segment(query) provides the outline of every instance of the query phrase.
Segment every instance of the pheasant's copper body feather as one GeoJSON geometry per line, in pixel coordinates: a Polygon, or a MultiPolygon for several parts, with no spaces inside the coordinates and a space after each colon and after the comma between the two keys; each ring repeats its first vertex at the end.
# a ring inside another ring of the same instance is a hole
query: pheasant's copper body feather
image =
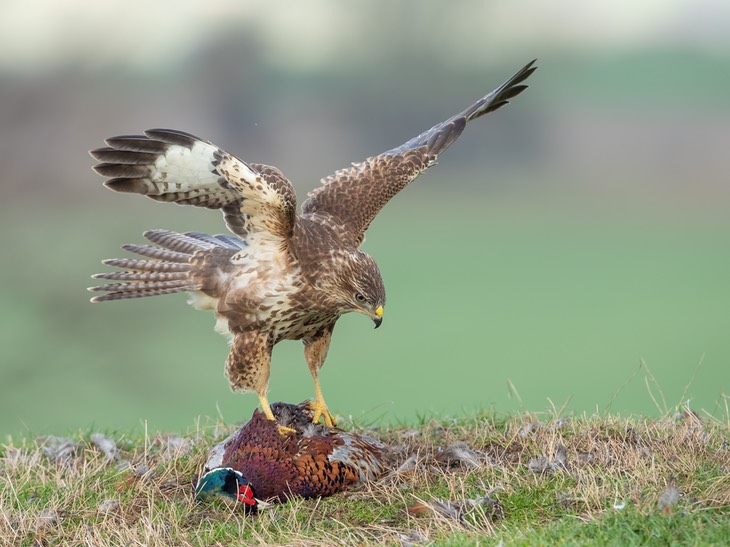
{"type": "Polygon", "coordinates": [[[292,496],[308,498],[329,496],[367,481],[375,479],[386,471],[392,458],[392,451],[384,444],[373,438],[343,431],[339,429],[312,423],[312,413],[306,404],[296,406],[282,403],[271,404],[278,423],[293,429],[294,433],[282,437],[275,422],[268,420],[264,414],[256,410],[248,423],[224,442],[225,449],[221,461],[209,461],[208,466],[216,468],[230,468],[241,473],[254,490],[256,498],[266,500],[285,501],[292,496]]]}

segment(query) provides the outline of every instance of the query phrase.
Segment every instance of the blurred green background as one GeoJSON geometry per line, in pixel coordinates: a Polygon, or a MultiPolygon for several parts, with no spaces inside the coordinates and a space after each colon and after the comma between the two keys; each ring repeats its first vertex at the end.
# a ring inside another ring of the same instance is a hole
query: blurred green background
{"type": "MultiPolygon", "coordinates": [[[[224,232],[223,220],[214,212],[175,207],[105,190],[86,152],[110,136],[167,126],[201,135],[247,160],[278,165],[293,181],[301,198],[333,170],[399,144],[468,105],[537,56],[540,68],[529,81],[531,88],[507,108],[473,124],[431,170],[389,204],[368,232],[364,248],[378,260],[388,288],[388,305],[381,330],[359,315],[341,318],[321,379],[331,409],[359,420],[413,423],[422,417],[456,415],[484,408],[501,412],[550,410],[659,414],[683,401],[717,416],[725,416],[730,373],[730,6],[708,0],[668,0],[662,3],[554,1],[544,2],[268,2],[5,1],[0,6],[0,246],[3,282],[0,291],[0,435],[60,433],[87,427],[129,430],[147,422],[150,429],[185,430],[200,416],[221,416],[230,423],[250,417],[257,397],[231,393],[223,374],[227,340],[213,332],[213,316],[188,308],[183,295],[91,306],[85,290],[101,259],[125,255],[119,245],[142,240],[141,232],[151,228],[224,232]]],[[[273,400],[299,401],[314,394],[299,342],[276,346],[269,394],[273,400]]]]}

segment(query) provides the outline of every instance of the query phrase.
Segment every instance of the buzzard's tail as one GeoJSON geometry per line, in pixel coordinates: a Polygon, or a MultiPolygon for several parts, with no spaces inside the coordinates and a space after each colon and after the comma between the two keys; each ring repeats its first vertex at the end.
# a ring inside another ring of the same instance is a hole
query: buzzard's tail
{"type": "Polygon", "coordinates": [[[182,234],[165,230],[152,230],[144,233],[144,237],[156,245],[122,245],[124,249],[146,258],[124,258],[103,260],[104,264],[124,269],[124,271],[96,274],[91,277],[98,279],[113,280],[118,282],[89,288],[90,291],[103,291],[107,294],[93,297],[90,302],[99,302],[193,291],[207,291],[210,277],[204,274],[212,267],[217,269],[217,258],[221,250],[227,259],[245,246],[244,242],[233,237],[225,236],[213,236],[193,232],[182,234]]]}

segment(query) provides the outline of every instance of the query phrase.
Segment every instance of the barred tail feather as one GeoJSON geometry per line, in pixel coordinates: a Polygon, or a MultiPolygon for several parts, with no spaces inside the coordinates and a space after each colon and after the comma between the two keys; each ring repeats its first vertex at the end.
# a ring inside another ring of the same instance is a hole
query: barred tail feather
{"type": "Polygon", "coordinates": [[[187,272],[173,272],[169,273],[163,272],[133,272],[125,271],[123,272],[115,272],[95,274],[90,277],[96,279],[100,279],[122,281],[151,282],[158,282],[179,281],[186,280],[188,276],[187,272]]]}
{"type": "Polygon", "coordinates": [[[123,249],[152,259],[174,262],[180,262],[185,263],[190,255],[185,253],[181,253],[167,250],[162,248],[145,245],[127,244],[121,246],[123,249]]]}
{"type": "Polygon", "coordinates": [[[169,250],[186,254],[192,254],[201,249],[211,249],[217,246],[209,242],[187,236],[187,235],[165,230],[155,230],[153,231],[148,231],[143,234],[145,238],[154,243],[169,250]]]}
{"type": "Polygon", "coordinates": [[[162,272],[188,272],[194,267],[188,263],[181,263],[141,260],[137,259],[128,259],[107,259],[102,261],[103,264],[116,267],[137,271],[162,272]]]}
{"type": "Polygon", "coordinates": [[[166,282],[119,283],[89,288],[92,291],[109,291],[107,294],[91,298],[91,302],[97,302],[144,297],[151,296],[197,290],[199,288],[195,284],[184,281],[170,281],[166,282]]]}
{"type": "Polygon", "coordinates": [[[244,242],[235,238],[195,233],[182,234],[165,230],[147,231],[143,236],[157,246],[128,244],[121,247],[148,259],[128,258],[109,259],[102,262],[107,265],[122,268],[124,271],[95,274],[91,278],[110,280],[119,282],[89,288],[90,291],[107,293],[92,298],[91,302],[99,302],[204,290],[200,275],[196,275],[195,255],[200,251],[226,251],[232,255],[245,246],[244,242]]]}
{"type": "Polygon", "coordinates": [[[227,248],[227,249],[240,250],[246,247],[246,243],[242,240],[234,236],[224,235],[219,234],[215,236],[198,232],[185,232],[185,236],[210,243],[211,243],[215,246],[227,248]]]}

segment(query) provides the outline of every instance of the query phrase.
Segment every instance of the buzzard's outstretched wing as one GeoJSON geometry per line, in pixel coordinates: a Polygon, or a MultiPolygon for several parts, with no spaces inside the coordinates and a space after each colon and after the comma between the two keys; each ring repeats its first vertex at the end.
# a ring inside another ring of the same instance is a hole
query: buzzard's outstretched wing
{"type": "Polygon", "coordinates": [[[351,243],[359,245],[364,238],[364,233],[376,215],[390,199],[436,161],[438,155],[452,144],[459,136],[468,122],[503,106],[528,87],[520,84],[536,70],[532,61],[499,87],[462,112],[435,126],[400,146],[339,171],[322,180],[323,185],[311,192],[303,205],[303,213],[308,214],[324,213],[331,216],[342,229],[342,236],[351,243]]]}
{"type": "Polygon", "coordinates": [[[292,185],[277,168],[258,164],[248,164],[212,144],[184,132],[166,129],[153,129],[140,136],[118,136],[106,140],[108,146],[89,152],[100,163],[94,166],[95,172],[110,178],[104,184],[114,191],[144,194],[154,200],[223,210],[227,227],[234,233],[244,238],[254,233],[269,234],[280,240],[290,236],[295,216],[296,198],[292,185]]]}

